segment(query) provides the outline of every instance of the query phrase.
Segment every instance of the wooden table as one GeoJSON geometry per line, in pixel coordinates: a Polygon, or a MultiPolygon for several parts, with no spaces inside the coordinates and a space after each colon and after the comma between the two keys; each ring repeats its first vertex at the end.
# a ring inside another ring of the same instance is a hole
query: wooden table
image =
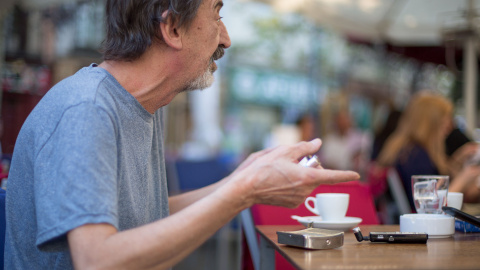
{"type": "MultiPolygon", "coordinates": [[[[260,236],[260,269],[275,269],[275,250],[288,260],[294,267],[301,270],[322,269],[480,269],[480,233],[464,233],[456,232],[452,237],[437,239],[430,238],[426,244],[403,244],[373,243],[369,241],[358,242],[352,232],[345,232],[344,239],[344,244],[341,248],[326,250],[309,250],[278,244],[276,231],[289,231],[305,229],[305,227],[296,225],[261,225],[255,227],[260,236]]],[[[373,226],[360,226],[363,235],[368,235],[370,231],[385,232],[399,231],[399,225],[385,225],[373,226]]]]}

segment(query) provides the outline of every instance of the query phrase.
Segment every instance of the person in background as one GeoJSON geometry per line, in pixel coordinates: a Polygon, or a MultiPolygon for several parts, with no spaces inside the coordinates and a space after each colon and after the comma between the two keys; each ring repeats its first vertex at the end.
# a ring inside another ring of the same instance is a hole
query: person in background
{"type": "MultiPolygon", "coordinates": [[[[451,156],[455,153],[463,146],[468,144],[472,142],[472,140],[464,133],[461,130],[457,125],[454,125],[454,126],[451,131],[447,137],[445,141],[446,147],[446,152],[447,156],[451,156]]],[[[453,119],[452,122],[454,121],[453,119]]]]}
{"type": "Polygon", "coordinates": [[[480,215],[480,177],[479,179],[480,171],[480,167],[477,163],[476,165],[467,165],[464,169],[449,186],[449,192],[460,192],[464,194],[464,198],[463,199],[464,203],[476,204],[476,212],[471,214],[480,215]]]}
{"type": "Polygon", "coordinates": [[[315,117],[310,113],[305,113],[297,120],[296,125],[299,129],[301,138],[300,137],[301,141],[308,141],[313,139],[317,137],[316,134],[317,134],[316,121],[315,117]]]}
{"type": "Polygon", "coordinates": [[[320,156],[323,166],[327,168],[345,170],[351,170],[358,171],[362,176],[366,166],[368,163],[371,146],[371,135],[356,128],[353,123],[348,109],[340,109],[334,113],[334,125],[332,129],[323,139],[324,145],[320,151],[320,156]]]}
{"type": "Polygon", "coordinates": [[[198,190],[172,197],[167,194],[163,141],[163,109],[178,93],[209,87],[214,80],[213,73],[217,67],[214,61],[220,58],[231,43],[220,13],[223,4],[222,0],[106,0],[106,38],[103,44],[104,62],[86,67],[56,85],[45,95],[26,120],[17,139],[10,171],[6,203],[5,268],[13,269],[168,269],[184,258],[244,209],[258,203],[297,208],[314,188],[321,184],[357,180],[360,175],[351,171],[338,171],[304,167],[298,164],[303,157],[317,152],[322,144],[319,139],[260,151],[251,155],[231,174],[217,183],[198,190]]]}
{"type": "MultiPolygon", "coordinates": [[[[476,152],[480,150],[479,146],[477,142],[473,141],[463,132],[455,124],[447,137],[445,141],[445,147],[446,153],[448,157],[448,162],[451,172],[455,174],[460,172],[465,165],[476,153],[476,152]]],[[[454,120],[451,121],[454,122],[454,120]]]]}
{"type": "Polygon", "coordinates": [[[376,208],[385,223],[393,223],[392,221],[388,221],[393,214],[388,210],[388,206],[392,200],[392,197],[388,188],[387,180],[388,168],[383,166],[378,165],[377,159],[379,154],[383,147],[385,142],[388,138],[396,129],[402,112],[396,109],[392,106],[389,113],[382,126],[377,131],[374,136],[371,153],[370,162],[368,165],[368,169],[366,177],[368,183],[375,201],[376,208]]]}
{"type": "Polygon", "coordinates": [[[378,163],[383,166],[391,166],[395,167],[402,181],[413,212],[415,210],[412,193],[411,180],[411,175],[436,175],[440,174],[445,175],[450,175],[452,184],[457,181],[466,181],[466,178],[471,178],[480,175],[480,170],[471,170],[469,174],[465,173],[464,168],[459,171],[454,171],[449,164],[448,157],[445,150],[445,141],[452,128],[453,105],[447,98],[429,91],[420,91],[413,96],[403,114],[396,130],[388,139],[378,157],[378,163]]]}
{"type": "Polygon", "coordinates": [[[480,215],[480,176],[479,178],[480,171],[480,148],[477,142],[470,140],[459,128],[455,128],[448,137],[447,140],[447,155],[451,153],[449,160],[451,170],[459,172],[459,175],[451,183],[449,187],[449,192],[460,192],[464,194],[463,198],[462,211],[472,215],[480,215]]]}
{"type": "Polygon", "coordinates": [[[389,113],[387,118],[381,128],[376,132],[374,136],[371,154],[371,159],[372,161],[376,160],[384,145],[389,136],[394,132],[398,125],[402,112],[399,110],[392,108],[389,113]]]}
{"type": "Polygon", "coordinates": [[[477,142],[473,142],[462,132],[457,127],[449,137],[449,143],[456,148],[450,147],[456,149],[451,156],[451,168],[458,170],[459,167],[464,168],[460,172],[458,179],[450,184],[449,189],[450,192],[460,192],[464,194],[463,200],[464,202],[462,210],[468,212],[473,215],[480,215],[480,177],[478,177],[480,169],[480,148],[477,142]]]}

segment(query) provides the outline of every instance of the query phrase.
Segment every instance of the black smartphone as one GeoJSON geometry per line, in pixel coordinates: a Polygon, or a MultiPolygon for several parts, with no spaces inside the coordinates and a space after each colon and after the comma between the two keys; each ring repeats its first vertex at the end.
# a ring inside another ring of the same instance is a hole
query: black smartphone
{"type": "Polygon", "coordinates": [[[452,207],[445,206],[441,208],[445,213],[461,220],[469,223],[480,228],[480,218],[470,215],[462,211],[452,207]]]}

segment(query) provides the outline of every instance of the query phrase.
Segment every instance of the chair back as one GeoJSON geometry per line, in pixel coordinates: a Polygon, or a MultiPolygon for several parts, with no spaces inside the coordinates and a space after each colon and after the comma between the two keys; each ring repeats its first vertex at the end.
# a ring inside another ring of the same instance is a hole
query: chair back
{"type": "Polygon", "coordinates": [[[398,214],[400,215],[412,213],[412,210],[410,206],[406,192],[401,179],[396,169],[392,167],[388,169],[387,177],[388,185],[396,206],[398,210],[398,214]]]}
{"type": "Polygon", "coordinates": [[[178,183],[178,187],[181,192],[186,191],[193,190],[207,186],[216,182],[227,176],[229,173],[228,166],[222,162],[219,158],[216,157],[203,160],[187,160],[179,159],[174,161],[174,167],[176,179],[178,183]]]}

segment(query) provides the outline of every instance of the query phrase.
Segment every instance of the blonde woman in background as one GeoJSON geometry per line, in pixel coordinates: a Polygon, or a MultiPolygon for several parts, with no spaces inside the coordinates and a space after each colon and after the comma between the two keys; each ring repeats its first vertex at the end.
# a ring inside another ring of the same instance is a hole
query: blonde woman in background
{"type": "MultiPolygon", "coordinates": [[[[476,166],[468,170],[458,169],[450,165],[445,149],[445,140],[452,128],[453,105],[451,101],[441,95],[428,91],[421,91],[414,95],[403,114],[398,126],[394,133],[389,137],[378,158],[379,164],[395,168],[401,178],[413,212],[415,211],[412,195],[411,180],[411,175],[435,175],[439,174],[451,176],[452,182],[461,181],[453,178],[456,176],[460,177],[465,181],[476,178],[480,173],[480,166],[476,166]]],[[[463,154],[461,158],[463,161],[470,156],[471,151],[466,151],[465,148],[471,148],[471,144],[462,149],[463,154]]],[[[458,162],[459,156],[460,155],[455,155],[458,162]]]]}

